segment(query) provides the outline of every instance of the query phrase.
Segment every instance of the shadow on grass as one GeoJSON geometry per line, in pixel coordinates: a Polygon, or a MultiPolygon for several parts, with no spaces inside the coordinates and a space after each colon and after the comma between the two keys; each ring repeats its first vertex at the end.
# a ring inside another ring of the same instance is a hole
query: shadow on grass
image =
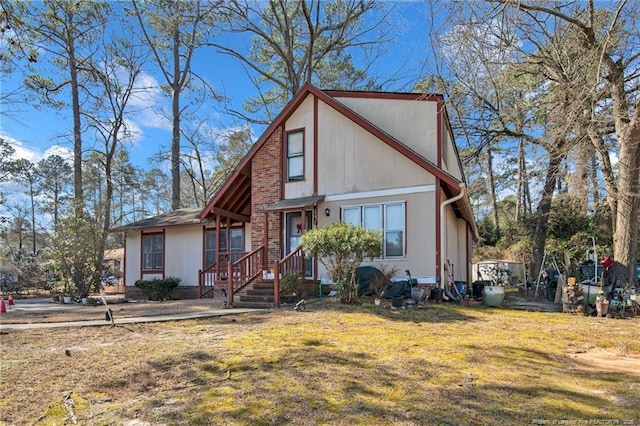
{"type": "Polygon", "coordinates": [[[459,304],[447,303],[429,304],[425,306],[410,308],[400,308],[394,309],[387,307],[376,306],[370,303],[355,304],[351,305],[336,303],[327,303],[319,302],[307,308],[307,312],[322,311],[330,311],[346,313],[365,313],[379,316],[383,318],[395,321],[415,323],[446,323],[462,321],[475,321],[478,319],[464,310],[468,309],[474,309],[459,304]]]}

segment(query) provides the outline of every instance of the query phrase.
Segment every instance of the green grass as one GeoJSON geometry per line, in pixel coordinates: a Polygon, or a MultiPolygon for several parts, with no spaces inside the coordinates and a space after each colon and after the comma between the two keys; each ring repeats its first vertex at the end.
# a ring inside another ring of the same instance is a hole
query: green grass
{"type": "Polygon", "coordinates": [[[530,424],[537,420],[591,420],[640,421],[640,374],[604,368],[585,370],[573,354],[600,347],[622,355],[640,356],[640,319],[615,320],[554,313],[541,313],[440,304],[421,309],[392,311],[368,305],[346,306],[328,302],[308,305],[308,312],[282,310],[192,321],[79,329],[12,331],[2,336],[0,418],[7,424],[62,424],[68,414],[63,404],[63,392],[73,391],[79,425],[119,425],[136,419],[154,424],[182,425],[252,424],[457,425],[530,424]]]}

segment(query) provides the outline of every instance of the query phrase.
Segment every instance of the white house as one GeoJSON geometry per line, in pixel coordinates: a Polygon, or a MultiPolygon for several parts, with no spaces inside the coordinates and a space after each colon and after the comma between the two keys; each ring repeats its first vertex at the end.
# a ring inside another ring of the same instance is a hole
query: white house
{"type": "Polygon", "coordinates": [[[472,245],[477,234],[475,222],[465,188],[465,181],[442,96],[406,93],[323,91],[307,83],[266,130],[204,209],[183,209],[123,226],[117,230],[126,232],[126,263],[125,283],[129,291],[137,279],[170,276],[181,276],[183,296],[204,297],[213,284],[226,286],[233,294],[250,290],[268,268],[302,271],[309,281],[319,280],[325,273],[317,259],[306,258],[298,246],[299,236],[307,230],[341,220],[381,230],[384,238],[383,256],[370,263],[396,266],[401,272],[407,269],[422,283],[441,283],[445,263],[449,264],[456,281],[471,282],[472,245]]]}

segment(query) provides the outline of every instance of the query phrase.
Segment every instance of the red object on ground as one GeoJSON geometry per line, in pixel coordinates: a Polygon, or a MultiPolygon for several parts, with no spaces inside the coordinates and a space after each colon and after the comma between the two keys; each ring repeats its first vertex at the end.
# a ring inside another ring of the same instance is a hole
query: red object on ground
{"type": "Polygon", "coordinates": [[[602,266],[607,267],[607,268],[612,266],[614,262],[613,259],[609,258],[610,257],[606,257],[602,259],[601,264],[602,266]]]}
{"type": "Polygon", "coordinates": [[[14,305],[14,301],[11,294],[9,294],[8,297],[8,306],[10,307],[14,305]]]}
{"type": "Polygon", "coordinates": [[[5,313],[7,312],[6,307],[4,302],[4,298],[1,298],[0,301],[0,313],[5,313]]]}

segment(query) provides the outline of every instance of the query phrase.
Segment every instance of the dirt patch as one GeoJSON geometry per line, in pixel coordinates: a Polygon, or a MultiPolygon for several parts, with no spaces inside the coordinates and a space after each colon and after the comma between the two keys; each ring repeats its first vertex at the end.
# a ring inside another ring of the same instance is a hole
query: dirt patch
{"type": "Polygon", "coordinates": [[[575,369],[592,373],[605,373],[607,372],[629,374],[640,378],[640,356],[633,356],[612,352],[602,348],[594,348],[587,351],[570,354],[568,355],[577,361],[574,365],[575,369]]]}

